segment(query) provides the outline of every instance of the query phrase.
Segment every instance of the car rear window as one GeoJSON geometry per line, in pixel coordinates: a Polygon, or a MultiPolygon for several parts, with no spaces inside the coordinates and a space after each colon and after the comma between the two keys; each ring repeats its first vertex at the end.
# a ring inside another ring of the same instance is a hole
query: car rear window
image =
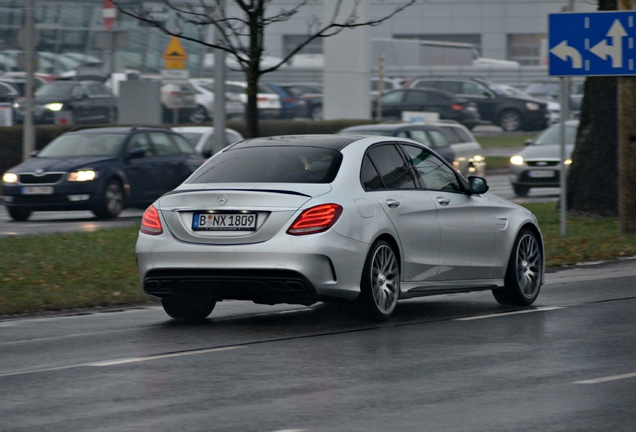
{"type": "Polygon", "coordinates": [[[191,176],[187,183],[329,183],[333,181],[339,169],[342,159],[341,153],[335,150],[315,147],[269,146],[260,146],[226,150],[216,155],[210,159],[191,176]]]}

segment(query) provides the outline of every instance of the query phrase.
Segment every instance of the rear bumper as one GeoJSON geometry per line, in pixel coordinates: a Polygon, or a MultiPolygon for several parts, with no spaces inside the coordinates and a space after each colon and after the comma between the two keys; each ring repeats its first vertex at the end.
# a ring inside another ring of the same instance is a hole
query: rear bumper
{"type": "Polygon", "coordinates": [[[171,234],[165,233],[153,236],[140,233],[136,245],[136,254],[141,286],[146,293],[159,297],[175,295],[198,295],[219,300],[228,299],[244,299],[271,304],[280,303],[309,304],[329,298],[353,300],[360,294],[360,282],[368,245],[331,233],[303,238],[289,236],[288,241],[229,245],[196,244],[178,241],[171,234]]]}
{"type": "Polygon", "coordinates": [[[281,303],[310,305],[321,300],[312,284],[301,274],[293,271],[279,270],[244,270],[239,272],[223,270],[180,269],[166,269],[149,272],[143,280],[143,289],[145,293],[161,298],[178,296],[182,297],[207,298],[219,301],[227,299],[242,300],[250,300],[256,303],[273,305],[281,303]]]}

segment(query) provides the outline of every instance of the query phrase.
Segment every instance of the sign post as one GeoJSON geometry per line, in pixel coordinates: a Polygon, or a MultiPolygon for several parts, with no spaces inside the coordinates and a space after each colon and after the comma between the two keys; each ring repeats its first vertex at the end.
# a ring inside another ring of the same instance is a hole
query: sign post
{"type": "Polygon", "coordinates": [[[104,0],[102,11],[103,26],[110,32],[110,61],[109,61],[111,80],[115,69],[115,42],[116,34],[113,30],[116,22],[116,15],[117,11],[116,7],[111,0],[104,0]]]}
{"type": "Polygon", "coordinates": [[[116,15],[117,11],[116,7],[111,0],[105,0],[103,4],[102,11],[102,17],[104,26],[108,31],[113,30],[116,20],[116,15]]]}
{"type": "MultiPolygon", "coordinates": [[[[611,76],[624,77],[636,75],[636,11],[573,13],[549,14],[549,75],[560,76],[562,80],[569,76],[611,76]]],[[[622,232],[636,232],[636,200],[627,198],[634,193],[633,171],[627,169],[626,153],[620,150],[636,141],[636,130],[632,116],[629,125],[624,124],[622,111],[626,108],[619,102],[619,162],[619,214],[622,232]],[[625,228],[630,220],[631,228],[625,228]]],[[[562,135],[561,150],[562,159],[561,188],[561,234],[565,236],[566,197],[565,193],[564,156],[564,120],[562,115],[561,122],[562,135]]],[[[633,159],[633,150],[629,156],[633,159]]]]}

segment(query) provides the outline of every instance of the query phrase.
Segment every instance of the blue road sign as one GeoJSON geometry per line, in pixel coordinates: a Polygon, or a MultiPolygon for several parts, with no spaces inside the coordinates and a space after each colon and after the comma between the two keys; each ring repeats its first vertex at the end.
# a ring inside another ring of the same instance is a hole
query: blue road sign
{"type": "Polygon", "coordinates": [[[604,76],[613,75],[617,76],[636,75],[636,48],[634,40],[636,36],[636,11],[621,11],[619,12],[562,13],[549,15],[549,75],[558,76],[604,76]]]}

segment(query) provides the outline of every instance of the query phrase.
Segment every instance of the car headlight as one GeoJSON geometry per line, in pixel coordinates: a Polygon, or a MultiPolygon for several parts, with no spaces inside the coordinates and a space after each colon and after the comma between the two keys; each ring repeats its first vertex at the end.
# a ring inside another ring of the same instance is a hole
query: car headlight
{"type": "Polygon", "coordinates": [[[92,170],[79,170],[74,172],[69,173],[68,177],[68,181],[76,181],[80,182],[87,181],[91,181],[98,177],[96,171],[92,170]]]}
{"type": "Polygon", "coordinates": [[[2,178],[3,183],[9,184],[18,182],[18,175],[14,173],[9,172],[5,172],[2,178]]]}
{"type": "Polygon", "coordinates": [[[539,110],[539,104],[531,102],[527,102],[526,105],[526,109],[530,111],[535,111],[539,110]]]}
{"type": "Polygon", "coordinates": [[[572,160],[570,159],[566,159],[564,162],[565,165],[570,165],[572,164],[572,160]]]}
{"type": "Polygon", "coordinates": [[[44,109],[46,109],[52,111],[61,111],[64,105],[63,103],[55,102],[52,103],[48,103],[43,105],[44,109]]]}
{"type": "Polygon", "coordinates": [[[16,102],[14,102],[12,106],[15,109],[20,109],[21,105],[20,103],[16,102]]]}
{"type": "Polygon", "coordinates": [[[524,165],[524,160],[522,156],[518,155],[515,155],[510,158],[510,163],[513,165],[521,166],[524,165]]]}

